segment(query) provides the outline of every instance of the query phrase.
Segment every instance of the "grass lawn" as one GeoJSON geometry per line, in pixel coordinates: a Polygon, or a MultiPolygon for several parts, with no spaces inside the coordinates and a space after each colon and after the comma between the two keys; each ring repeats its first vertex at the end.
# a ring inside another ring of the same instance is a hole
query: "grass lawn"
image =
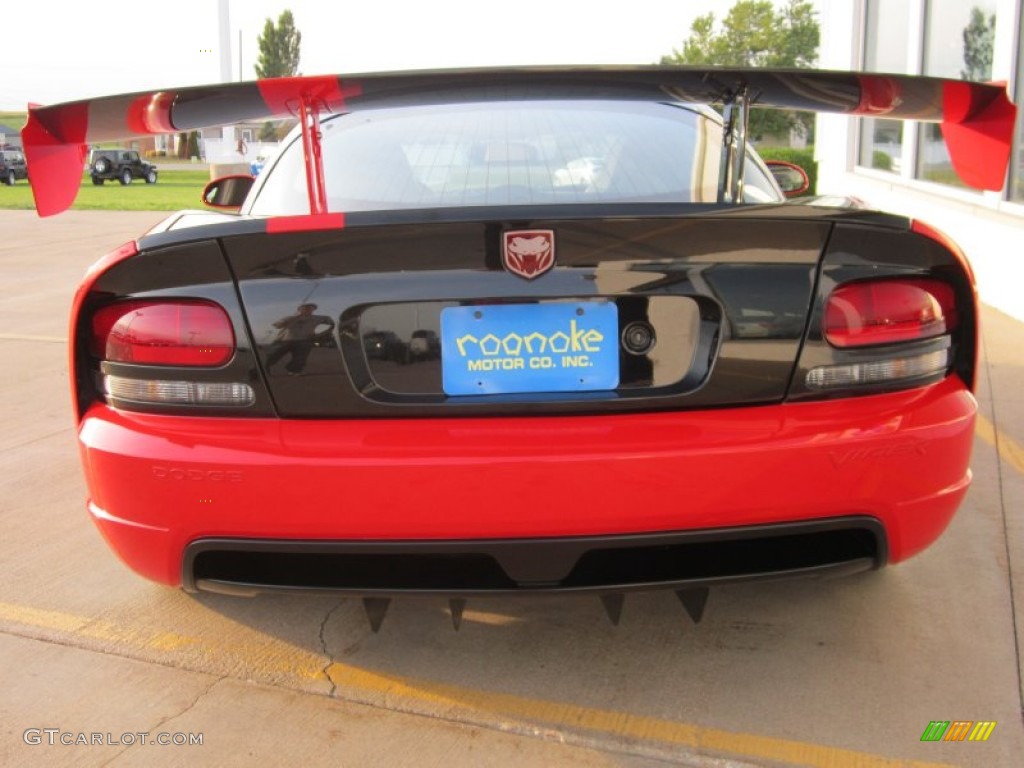
{"type": "Polygon", "coordinates": [[[20,131],[27,121],[27,112],[23,111],[16,111],[0,110],[0,123],[16,129],[20,131]]]}
{"type": "MultiPolygon", "coordinates": [[[[94,186],[88,174],[84,174],[78,197],[72,208],[76,210],[139,210],[172,211],[188,208],[198,209],[203,207],[200,198],[201,190],[210,179],[208,168],[204,165],[202,170],[164,170],[158,165],[158,180],[156,184],[146,184],[141,178],[124,187],[118,181],[109,181],[101,186],[94,186]]],[[[12,187],[0,184],[0,209],[34,209],[31,189],[26,181],[20,180],[12,187]]]]}

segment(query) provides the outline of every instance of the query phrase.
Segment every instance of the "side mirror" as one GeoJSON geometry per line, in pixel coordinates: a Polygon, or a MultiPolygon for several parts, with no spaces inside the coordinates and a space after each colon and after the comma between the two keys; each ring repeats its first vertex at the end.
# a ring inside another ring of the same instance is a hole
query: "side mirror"
{"type": "Polygon", "coordinates": [[[798,196],[808,191],[810,185],[808,176],[802,168],[794,164],[777,160],[769,160],[765,163],[774,177],[784,195],[788,198],[798,196]]]}
{"type": "Polygon", "coordinates": [[[206,185],[201,195],[201,200],[205,205],[217,208],[238,208],[242,205],[250,190],[255,180],[253,176],[245,175],[229,175],[213,180],[206,185]]]}

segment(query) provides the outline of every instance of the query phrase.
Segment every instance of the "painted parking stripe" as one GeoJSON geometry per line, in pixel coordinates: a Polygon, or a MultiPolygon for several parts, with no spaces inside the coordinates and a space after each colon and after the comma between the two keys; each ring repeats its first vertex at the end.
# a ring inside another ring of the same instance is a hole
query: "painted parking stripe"
{"type": "MultiPolygon", "coordinates": [[[[817,744],[730,731],[628,713],[462,687],[440,682],[382,673],[336,662],[325,668],[330,682],[337,688],[337,697],[413,714],[428,714],[483,727],[495,727],[494,718],[500,718],[502,730],[530,736],[553,731],[557,739],[576,736],[609,737],[673,749],[685,748],[699,753],[817,768],[951,768],[949,764],[904,760],[817,744]]],[[[97,641],[114,644],[123,651],[174,651],[190,647],[201,648],[204,655],[230,655],[251,667],[293,677],[299,686],[324,675],[325,657],[292,648],[286,658],[277,658],[268,665],[267,648],[257,643],[236,643],[116,624],[60,612],[0,602],[0,621],[41,630],[56,631],[87,643],[97,641]]],[[[601,745],[589,741],[590,746],[600,749],[601,745]]]]}
{"type": "Polygon", "coordinates": [[[0,602],[0,623],[8,622],[45,631],[56,632],[79,639],[83,647],[104,652],[105,645],[114,645],[131,656],[133,652],[186,652],[190,649],[201,649],[206,654],[214,654],[233,659],[273,676],[288,677],[305,682],[323,677],[324,660],[322,656],[291,649],[287,658],[281,658],[279,654],[268,655],[266,646],[260,643],[220,639],[213,641],[196,636],[157,630],[137,625],[124,625],[93,618],[9,603],[0,602]]]}
{"type": "Polygon", "coordinates": [[[998,428],[990,421],[979,413],[976,420],[976,435],[990,446],[997,447],[999,456],[1004,463],[1014,469],[1019,473],[1024,474],[1024,447],[1004,432],[998,428]]]}
{"type": "Polygon", "coordinates": [[[599,736],[611,736],[636,742],[658,742],[666,746],[687,748],[699,753],[817,768],[950,768],[949,764],[899,759],[816,744],[729,731],[623,712],[584,707],[562,702],[535,699],[466,688],[437,682],[383,674],[352,666],[334,663],[327,670],[338,690],[354,688],[378,693],[394,708],[396,700],[417,701],[432,705],[445,711],[486,712],[520,720],[548,729],[581,730],[599,736]]]}

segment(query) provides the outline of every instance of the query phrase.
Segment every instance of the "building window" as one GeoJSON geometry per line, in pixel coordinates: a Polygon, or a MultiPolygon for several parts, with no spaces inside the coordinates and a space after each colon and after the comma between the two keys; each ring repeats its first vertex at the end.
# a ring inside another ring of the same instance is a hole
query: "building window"
{"type": "Polygon", "coordinates": [[[1018,203],[1024,203],[1024,110],[1021,106],[1024,102],[1024,33],[1019,33],[1017,44],[1017,90],[1015,102],[1018,106],[1016,141],[1011,159],[1009,199],[1018,203]]]}
{"type": "MultiPolygon", "coordinates": [[[[867,71],[901,73],[913,71],[912,63],[907,60],[907,41],[909,34],[910,8],[906,0],[872,0],[868,3],[865,36],[866,43],[864,67],[867,71]]],[[[866,167],[895,172],[899,172],[902,154],[904,128],[902,120],[864,119],[861,124],[860,153],[859,164],[866,167]]]]}
{"type": "MultiPolygon", "coordinates": [[[[983,82],[991,79],[996,18],[996,0],[931,0],[927,5],[924,45],[924,75],[983,82]]],[[[916,174],[918,179],[965,187],[954,171],[938,124],[924,124],[919,127],[918,152],[916,174]]]]}

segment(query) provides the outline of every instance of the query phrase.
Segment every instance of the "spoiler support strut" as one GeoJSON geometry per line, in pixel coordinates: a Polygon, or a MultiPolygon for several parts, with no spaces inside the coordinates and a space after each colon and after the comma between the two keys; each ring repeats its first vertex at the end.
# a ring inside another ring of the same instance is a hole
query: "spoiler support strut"
{"type": "Polygon", "coordinates": [[[748,89],[742,86],[725,101],[723,115],[724,125],[718,185],[718,202],[737,204],[743,202],[743,184],[750,101],[748,89]]]}
{"type": "Polygon", "coordinates": [[[303,95],[299,100],[298,116],[300,121],[307,188],[311,215],[327,214],[327,205],[321,144],[321,133],[319,112],[323,105],[316,99],[303,95]]]}

